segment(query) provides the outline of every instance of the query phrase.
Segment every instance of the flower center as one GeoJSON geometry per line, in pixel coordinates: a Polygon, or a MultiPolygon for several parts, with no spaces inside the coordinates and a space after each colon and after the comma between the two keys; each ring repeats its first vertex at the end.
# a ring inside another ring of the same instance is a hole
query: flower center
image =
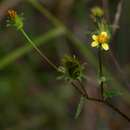
{"type": "Polygon", "coordinates": [[[16,15],[17,15],[16,11],[12,10],[8,10],[8,12],[9,16],[13,19],[15,19],[16,15]]]}
{"type": "Polygon", "coordinates": [[[106,43],[108,40],[109,39],[107,35],[101,34],[98,36],[98,42],[101,43],[106,43]]]}

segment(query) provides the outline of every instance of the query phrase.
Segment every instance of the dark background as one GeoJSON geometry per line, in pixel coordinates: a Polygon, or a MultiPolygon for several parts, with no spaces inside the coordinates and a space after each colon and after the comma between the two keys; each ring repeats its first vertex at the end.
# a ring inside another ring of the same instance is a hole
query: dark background
{"type": "MultiPolygon", "coordinates": [[[[130,124],[123,118],[115,112],[106,106],[92,102],[86,101],[85,105],[81,114],[77,120],[74,119],[75,112],[79,101],[80,96],[71,85],[61,80],[57,80],[58,74],[45,62],[41,58],[32,48],[28,47],[26,40],[19,32],[13,28],[6,28],[7,10],[10,9],[15,9],[19,14],[24,13],[25,30],[35,42],[42,52],[48,56],[56,65],[60,65],[61,58],[66,54],[71,55],[76,55],[81,63],[86,63],[86,75],[89,81],[84,83],[91,96],[97,96],[97,82],[96,78],[98,73],[97,69],[98,65],[97,58],[97,50],[90,47],[91,41],[91,33],[96,30],[90,15],[90,11],[93,6],[99,6],[105,9],[105,16],[111,26],[114,23],[115,16],[118,12],[117,7],[121,0],[36,0],[38,5],[33,4],[30,0],[0,0],[0,129],[3,130],[118,130],[130,130],[130,124]],[[64,28],[61,27],[62,22],[64,27],[68,28],[72,33],[65,32],[64,28]]],[[[128,116],[130,117],[130,57],[130,0],[124,0],[123,3],[119,21],[119,25],[112,38],[110,45],[113,55],[109,52],[104,53],[104,60],[103,60],[106,71],[105,72],[108,77],[109,81],[108,87],[114,88],[123,93],[119,96],[115,96],[109,100],[128,116]]]]}

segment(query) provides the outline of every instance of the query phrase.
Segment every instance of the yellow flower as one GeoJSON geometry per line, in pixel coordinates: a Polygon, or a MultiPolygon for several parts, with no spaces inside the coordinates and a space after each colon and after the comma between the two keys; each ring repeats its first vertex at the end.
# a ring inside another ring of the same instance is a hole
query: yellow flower
{"type": "Polygon", "coordinates": [[[23,21],[23,17],[17,14],[17,12],[13,10],[8,10],[9,20],[7,22],[7,26],[8,26],[12,25],[18,29],[18,30],[23,28],[23,23],[24,25],[23,21]]]}
{"type": "Polygon", "coordinates": [[[16,11],[12,10],[8,10],[8,15],[9,15],[11,19],[15,19],[17,15],[16,11]]]}
{"type": "Polygon", "coordinates": [[[92,47],[97,47],[101,46],[103,50],[104,49],[105,51],[109,50],[109,44],[108,46],[109,37],[107,32],[102,32],[98,35],[92,35],[93,42],[91,44],[92,47]]]}

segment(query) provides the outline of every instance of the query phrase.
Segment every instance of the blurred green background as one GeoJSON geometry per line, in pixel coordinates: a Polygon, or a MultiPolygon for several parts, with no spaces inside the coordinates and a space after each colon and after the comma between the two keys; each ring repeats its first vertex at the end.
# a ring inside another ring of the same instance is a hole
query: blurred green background
{"type": "MultiPolygon", "coordinates": [[[[15,29],[6,27],[7,11],[9,9],[14,9],[18,11],[18,13],[24,13],[25,30],[34,41],[41,51],[45,53],[56,65],[60,65],[61,58],[66,54],[71,55],[76,55],[79,59],[81,63],[86,63],[86,74],[88,81],[84,83],[91,96],[98,96],[97,92],[98,90],[96,78],[97,78],[97,69],[98,65],[97,58],[97,53],[95,49],[90,48],[91,38],[91,33],[96,30],[90,15],[90,9],[94,6],[100,6],[104,8],[108,20],[110,24],[113,24],[114,19],[117,12],[120,0],[0,0],[0,76],[0,129],[3,130],[118,130],[130,130],[130,124],[116,113],[109,108],[105,106],[88,101],[87,100],[79,119],[74,119],[76,108],[78,104],[80,96],[69,84],[61,80],[57,80],[58,74],[45,62],[39,56],[27,43],[25,38],[15,29]]],[[[105,73],[108,77],[110,82],[108,86],[115,88],[122,92],[121,96],[113,97],[110,101],[130,117],[130,57],[130,40],[129,36],[130,32],[130,0],[123,0],[121,15],[119,21],[119,26],[113,36],[110,44],[114,59],[109,52],[108,54],[104,53],[104,59],[105,73]]]]}

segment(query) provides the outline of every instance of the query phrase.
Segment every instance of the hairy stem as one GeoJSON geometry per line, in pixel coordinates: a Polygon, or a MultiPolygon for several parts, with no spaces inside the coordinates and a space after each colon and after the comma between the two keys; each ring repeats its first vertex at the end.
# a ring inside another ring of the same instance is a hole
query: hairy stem
{"type": "Polygon", "coordinates": [[[40,50],[35,44],[29,37],[25,31],[23,30],[25,29],[20,29],[21,32],[28,41],[38,53],[51,67],[52,65],[52,69],[53,68],[57,71],[58,70],[57,66],[50,61],[45,55],[46,54],[43,54],[40,50]]]}

